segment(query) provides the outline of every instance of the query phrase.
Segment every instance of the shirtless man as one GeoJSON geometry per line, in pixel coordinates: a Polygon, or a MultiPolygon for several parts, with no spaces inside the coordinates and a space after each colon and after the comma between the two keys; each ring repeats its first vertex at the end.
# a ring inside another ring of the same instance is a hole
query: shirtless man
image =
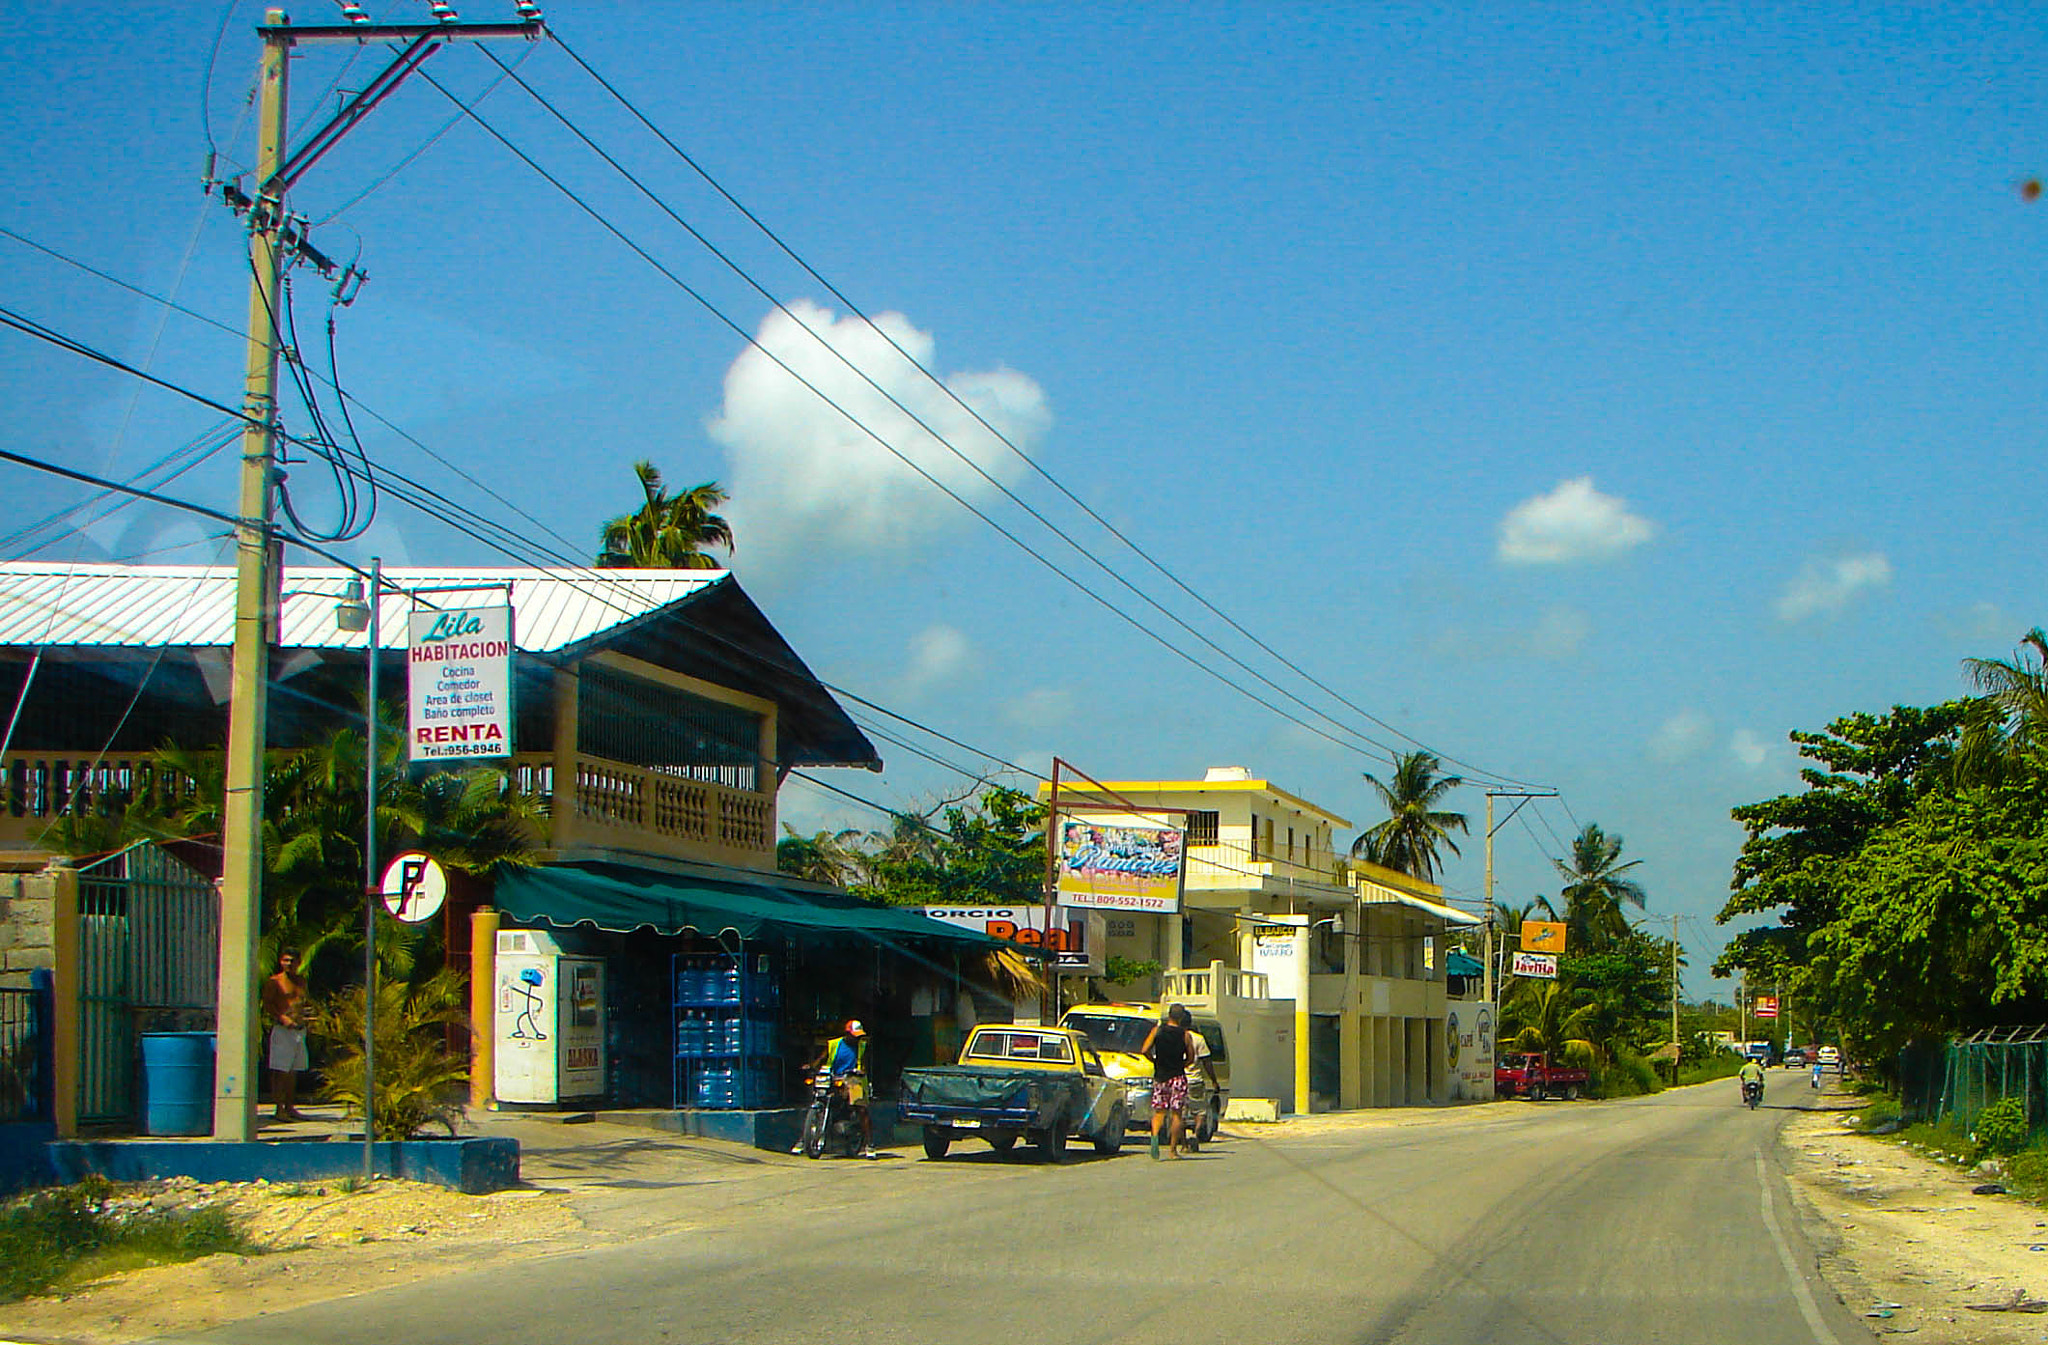
{"type": "Polygon", "coordinates": [[[306,978],[298,971],[298,955],[287,950],[279,954],[277,972],[262,983],[260,999],[264,1016],[269,1023],[267,1062],[272,1073],[275,1119],[287,1121],[302,1119],[295,1107],[297,1073],[309,1068],[303,1009],[308,990],[306,978]]]}

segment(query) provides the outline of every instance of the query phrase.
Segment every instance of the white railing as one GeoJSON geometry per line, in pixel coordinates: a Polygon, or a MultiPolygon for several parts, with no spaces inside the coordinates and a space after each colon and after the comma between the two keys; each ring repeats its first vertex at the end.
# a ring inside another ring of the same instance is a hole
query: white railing
{"type": "Polygon", "coordinates": [[[1187,968],[1164,971],[1162,980],[1162,996],[1172,1000],[1192,999],[1214,1001],[1219,998],[1262,1000],[1270,998],[1268,976],[1264,973],[1247,971],[1215,961],[1205,968],[1187,968]]]}

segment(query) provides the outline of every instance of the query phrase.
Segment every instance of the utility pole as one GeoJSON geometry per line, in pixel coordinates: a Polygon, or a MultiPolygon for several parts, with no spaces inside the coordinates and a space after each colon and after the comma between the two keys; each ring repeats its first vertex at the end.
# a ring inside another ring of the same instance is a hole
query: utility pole
{"type": "MultiPolygon", "coordinates": [[[[282,195],[266,200],[260,196],[251,210],[249,251],[251,271],[240,503],[237,527],[236,603],[226,768],[217,1007],[217,1051],[213,1135],[219,1139],[245,1141],[254,1137],[257,1090],[257,953],[259,936],[270,631],[266,629],[276,587],[271,551],[276,417],[275,388],[280,341],[275,317],[283,270],[277,233],[282,224],[282,195]]],[[[265,185],[275,180],[285,152],[289,37],[281,8],[265,13],[259,103],[258,182],[265,185]]]]}
{"type": "Polygon", "coordinates": [[[1486,965],[1484,971],[1483,995],[1486,1002],[1494,1004],[1495,980],[1493,947],[1495,918],[1494,879],[1494,837],[1498,829],[1494,821],[1494,801],[1496,797],[1516,798],[1521,801],[1500,821],[1499,826],[1505,826],[1532,798],[1557,797],[1557,791],[1486,790],[1485,844],[1485,930],[1486,965]]]}
{"type": "MultiPolygon", "coordinates": [[[[276,389],[283,268],[288,260],[303,260],[332,277],[335,265],[308,243],[305,222],[286,211],[286,192],[317,160],[444,42],[453,38],[540,37],[544,30],[537,5],[519,0],[517,23],[462,23],[447,5],[435,5],[436,23],[408,25],[374,24],[357,4],[343,5],[344,24],[292,25],[281,8],[267,9],[257,32],[263,43],[258,110],[258,159],[253,194],[229,182],[205,184],[248,223],[251,282],[243,411],[245,422],[237,525],[236,598],[224,809],[213,1136],[244,1142],[255,1137],[258,1065],[257,954],[260,923],[269,654],[281,563],[274,526],[278,422],[276,389]],[[393,61],[294,151],[288,147],[288,55],[293,46],[320,42],[404,44],[393,61]]],[[[342,298],[362,276],[351,267],[340,275],[336,298],[342,298]]]]}
{"type": "Polygon", "coordinates": [[[1672,978],[1671,1025],[1674,1050],[1673,1065],[1673,1085],[1677,1083],[1679,1064],[1679,1056],[1682,1052],[1679,1039],[1679,917],[1675,912],[1672,917],[1672,940],[1671,972],[1672,978]]]}

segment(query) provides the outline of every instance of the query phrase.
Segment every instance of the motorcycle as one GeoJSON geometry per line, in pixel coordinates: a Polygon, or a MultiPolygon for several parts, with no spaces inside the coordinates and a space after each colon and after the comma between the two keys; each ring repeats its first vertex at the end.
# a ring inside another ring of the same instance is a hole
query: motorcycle
{"type": "Polygon", "coordinates": [[[1763,1097],[1764,1087],[1762,1081],[1745,1080],[1742,1085],[1742,1095],[1743,1101],[1752,1111],[1758,1107],[1763,1097]]]}
{"type": "Polygon", "coordinates": [[[852,1157],[861,1151],[862,1139],[859,1121],[847,1099],[845,1089],[836,1085],[828,1069],[817,1069],[809,1077],[813,1097],[804,1119],[798,1151],[808,1158],[819,1159],[835,1149],[844,1156],[852,1157]]]}

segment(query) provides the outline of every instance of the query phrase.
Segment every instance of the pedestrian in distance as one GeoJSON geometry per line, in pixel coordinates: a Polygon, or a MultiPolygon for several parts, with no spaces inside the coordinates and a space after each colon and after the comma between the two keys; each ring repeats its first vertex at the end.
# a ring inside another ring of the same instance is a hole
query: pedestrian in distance
{"type": "Polygon", "coordinates": [[[288,1121],[303,1119],[295,1106],[298,1073],[310,1067],[303,1008],[308,994],[308,980],[298,971],[299,963],[296,953],[287,950],[279,952],[276,973],[264,980],[260,991],[261,1009],[269,1024],[267,1061],[272,1077],[275,1120],[288,1121]]]}
{"type": "Polygon", "coordinates": [[[1160,1156],[1161,1130],[1167,1129],[1171,1158],[1183,1157],[1184,1113],[1189,1093],[1187,1071],[1198,1063],[1191,1016],[1182,1004],[1169,1005],[1163,1022],[1155,1025],[1146,1039],[1141,1051],[1153,1064],[1152,1113],[1150,1135],[1150,1154],[1156,1161],[1160,1156]]]}

